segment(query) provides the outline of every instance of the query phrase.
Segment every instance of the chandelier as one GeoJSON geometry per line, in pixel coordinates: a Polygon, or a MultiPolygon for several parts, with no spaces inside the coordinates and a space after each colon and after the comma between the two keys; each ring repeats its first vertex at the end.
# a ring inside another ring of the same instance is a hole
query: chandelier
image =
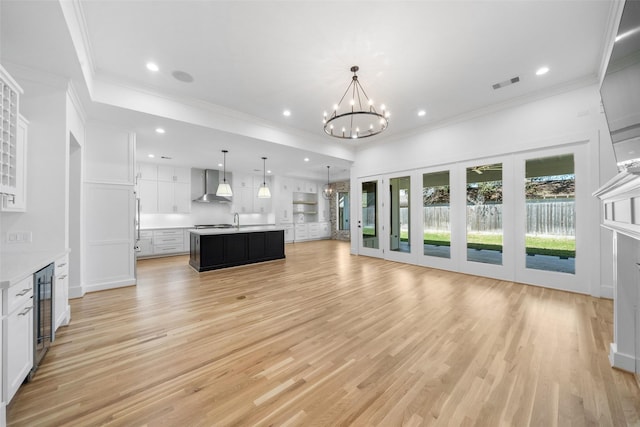
{"type": "Polygon", "coordinates": [[[323,186],[322,195],[326,200],[330,199],[333,194],[333,189],[330,184],[329,175],[329,170],[330,166],[327,166],[327,184],[323,186]]]}
{"type": "Polygon", "coordinates": [[[387,128],[389,115],[384,105],[380,105],[381,113],[377,111],[373,104],[373,100],[369,99],[359,81],[356,73],[360,68],[357,66],[352,66],[350,70],[353,74],[352,80],[345,91],[339,103],[333,106],[333,111],[329,116],[325,110],[323,120],[325,133],[331,136],[343,139],[353,139],[369,137],[379,134],[387,128]],[[348,101],[348,106],[341,105],[349,93],[351,98],[348,101]]]}

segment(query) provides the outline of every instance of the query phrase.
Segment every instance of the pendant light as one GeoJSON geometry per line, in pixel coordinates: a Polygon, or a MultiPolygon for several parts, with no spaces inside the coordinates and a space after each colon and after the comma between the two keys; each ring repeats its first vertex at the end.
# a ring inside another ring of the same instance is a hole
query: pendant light
{"type": "Polygon", "coordinates": [[[327,184],[323,187],[322,194],[324,198],[328,200],[332,197],[333,193],[333,189],[330,185],[329,178],[329,170],[330,166],[327,166],[327,184]]]}
{"type": "Polygon", "coordinates": [[[223,156],[223,182],[219,183],[216,193],[216,196],[226,197],[230,197],[233,195],[231,187],[226,181],[226,156],[227,150],[222,150],[223,156]]]}
{"type": "Polygon", "coordinates": [[[271,194],[269,189],[266,184],[266,157],[262,157],[263,161],[263,183],[260,187],[258,193],[258,198],[271,198],[271,194]]]}

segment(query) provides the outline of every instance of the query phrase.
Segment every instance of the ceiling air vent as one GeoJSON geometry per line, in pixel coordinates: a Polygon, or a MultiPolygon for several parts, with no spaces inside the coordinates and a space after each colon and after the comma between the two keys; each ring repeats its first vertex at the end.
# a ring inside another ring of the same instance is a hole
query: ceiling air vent
{"type": "Polygon", "coordinates": [[[519,77],[516,77],[509,79],[492,85],[493,89],[496,90],[512,84],[516,83],[520,81],[520,79],[519,77]]]}

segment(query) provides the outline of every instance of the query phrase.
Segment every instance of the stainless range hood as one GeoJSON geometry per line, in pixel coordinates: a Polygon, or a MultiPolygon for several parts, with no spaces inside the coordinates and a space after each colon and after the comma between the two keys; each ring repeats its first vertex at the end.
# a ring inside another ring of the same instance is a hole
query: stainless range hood
{"type": "MultiPolygon", "coordinates": [[[[201,169],[191,168],[191,193],[193,202],[210,203],[229,203],[233,200],[229,197],[222,197],[215,195],[218,185],[223,178],[223,172],[218,170],[201,169]]],[[[226,181],[231,185],[231,173],[227,172],[226,175],[226,181]]]]}

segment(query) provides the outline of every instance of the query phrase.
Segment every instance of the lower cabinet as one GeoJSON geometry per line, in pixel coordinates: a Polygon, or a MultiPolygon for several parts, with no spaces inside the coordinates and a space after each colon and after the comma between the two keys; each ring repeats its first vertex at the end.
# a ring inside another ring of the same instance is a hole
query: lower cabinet
{"type": "Polygon", "coordinates": [[[309,223],[296,223],[294,227],[294,233],[293,240],[297,242],[310,240],[331,239],[331,226],[329,222],[311,222],[309,223]]]}
{"type": "Polygon", "coordinates": [[[67,325],[69,322],[69,316],[70,312],[68,302],[68,289],[69,277],[68,254],[55,261],[55,282],[54,287],[55,291],[54,302],[54,332],[60,325],[67,325]]]}
{"type": "Polygon", "coordinates": [[[308,240],[309,236],[308,235],[308,224],[304,223],[297,223],[299,224],[295,224],[295,231],[294,240],[297,241],[301,241],[308,240]]]}
{"type": "Polygon", "coordinates": [[[280,226],[282,226],[284,230],[284,235],[285,243],[290,243],[294,241],[294,225],[292,224],[284,224],[280,226]]]}
{"type": "Polygon", "coordinates": [[[3,390],[4,402],[8,404],[30,371],[33,365],[33,307],[33,280],[31,276],[6,289],[2,299],[6,302],[7,313],[3,323],[3,354],[3,390]]]}
{"type": "Polygon", "coordinates": [[[198,271],[204,271],[242,265],[285,258],[284,245],[284,232],[280,230],[262,231],[256,232],[220,234],[201,234],[191,233],[190,240],[190,265],[198,271]]]}
{"type": "Polygon", "coordinates": [[[140,231],[140,237],[137,243],[139,249],[136,253],[136,257],[142,257],[149,256],[153,255],[153,231],[140,231]]]}
{"type": "Polygon", "coordinates": [[[320,238],[323,239],[330,239],[331,237],[331,223],[329,222],[321,222],[323,223],[319,223],[320,231],[320,238]]]}
{"type": "Polygon", "coordinates": [[[185,237],[185,229],[179,228],[173,228],[167,229],[145,230],[140,232],[140,238],[138,244],[139,251],[136,252],[137,258],[181,254],[189,252],[188,241],[185,237]]]}

